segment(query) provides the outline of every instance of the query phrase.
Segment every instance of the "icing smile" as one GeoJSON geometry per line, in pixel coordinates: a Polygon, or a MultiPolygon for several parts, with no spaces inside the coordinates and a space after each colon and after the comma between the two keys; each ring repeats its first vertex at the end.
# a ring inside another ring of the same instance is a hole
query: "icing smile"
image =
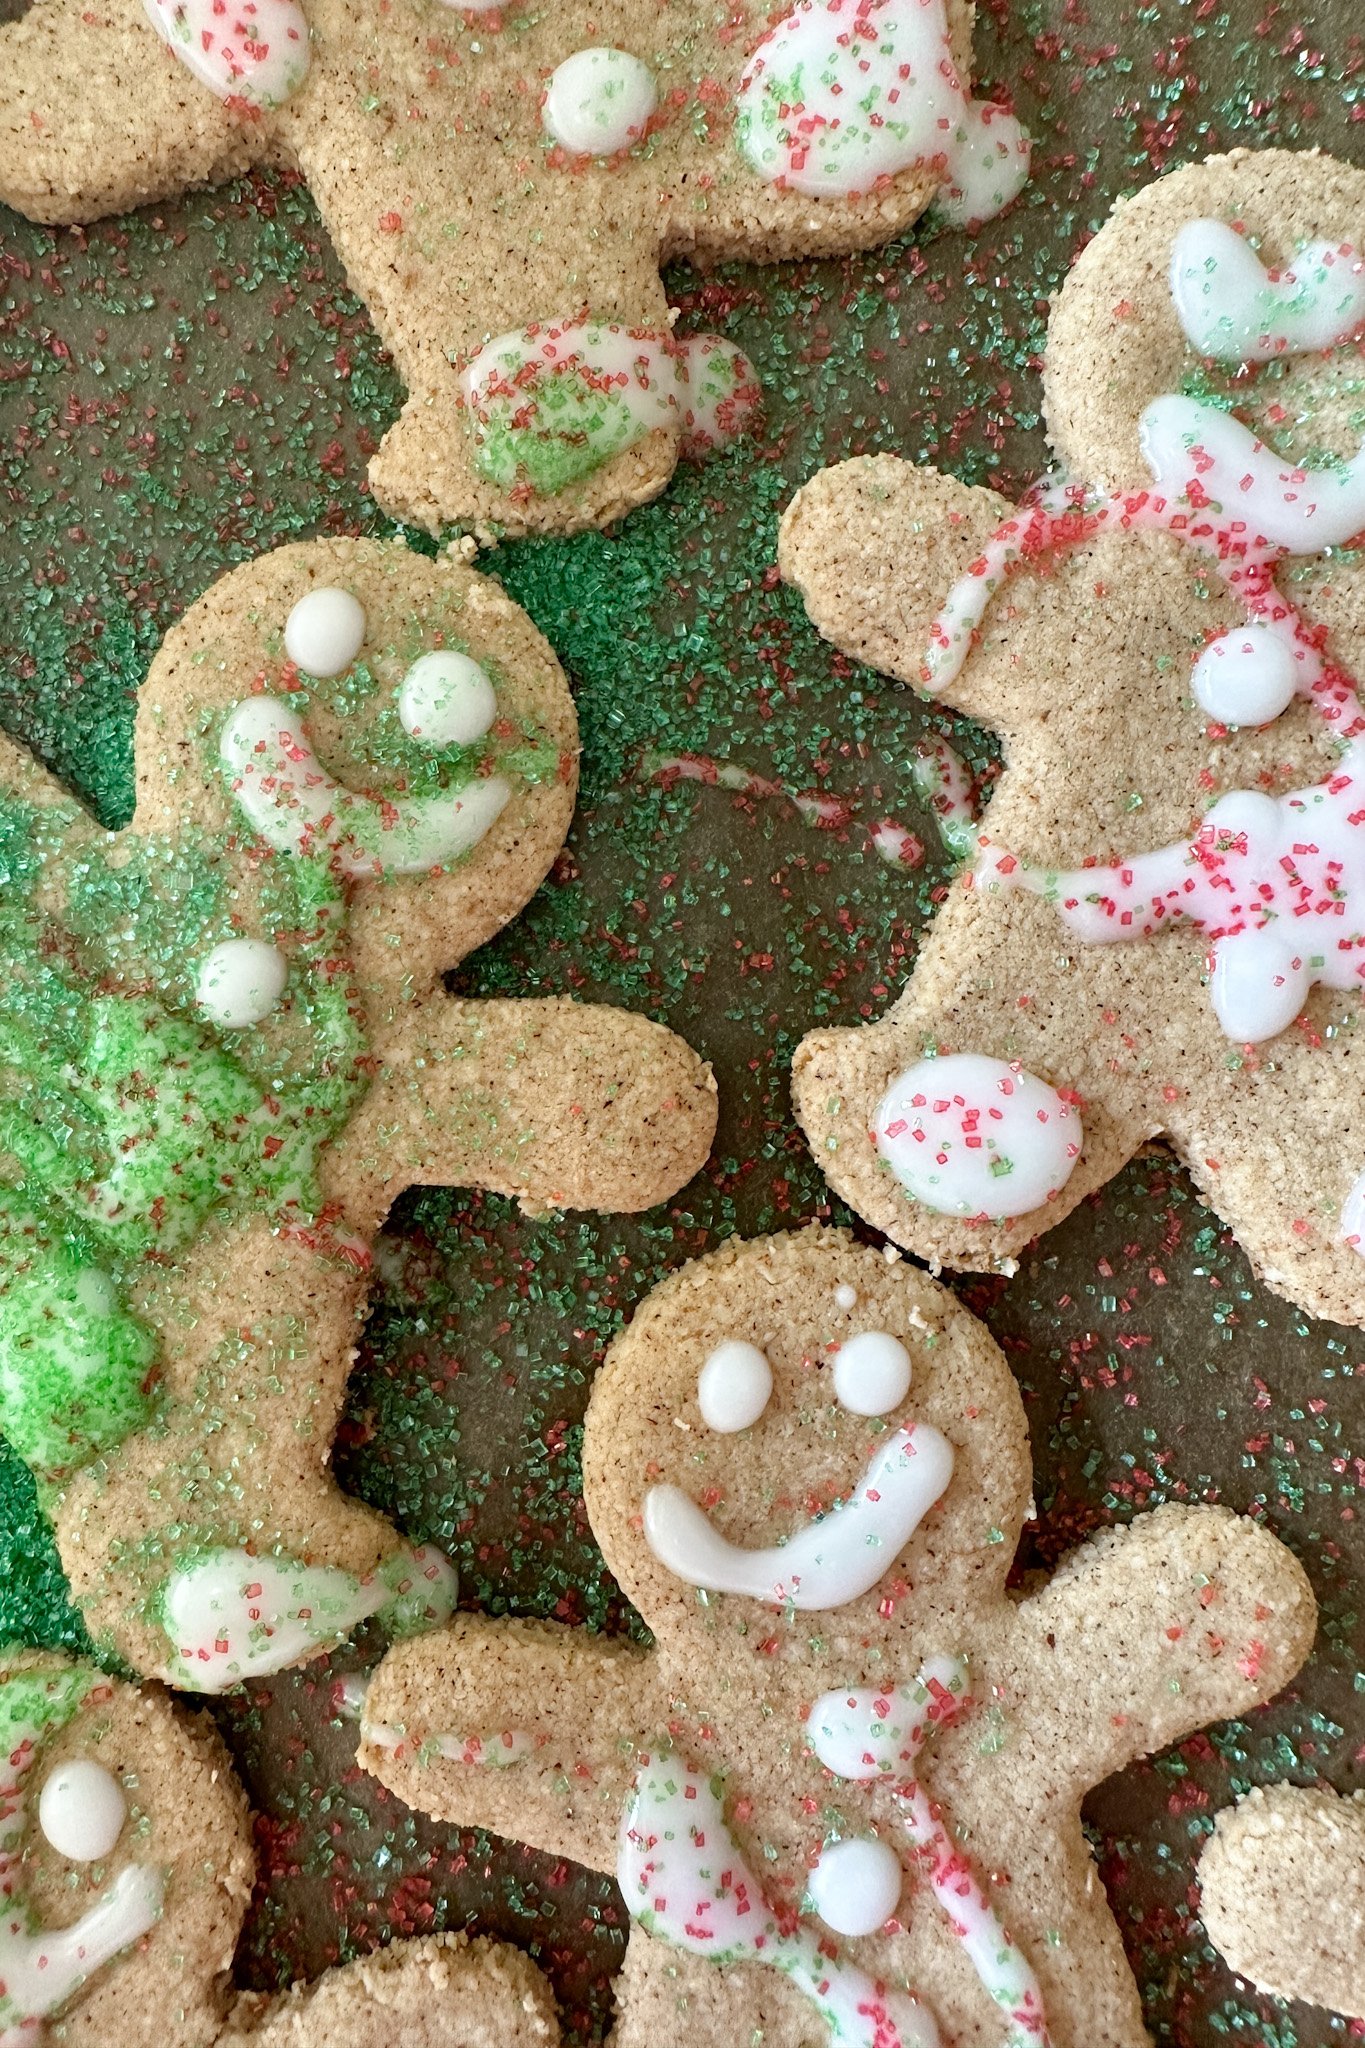
{"type": "Polygon", "coordinates": [[[685,1581],[707,1591],[741,1595],[805,1611],[838,1608],[866,1594],[879,1581],[949,1485],[955,1455],[946,1438],[929,1424],[904,1426],[876,1452],[849,1499],[778,1546],[752,1550],[721,1535],[689,1496],[671,1484],[650,1488],[644,1503],[645,1541],[661,1563],[685,1581]]]}

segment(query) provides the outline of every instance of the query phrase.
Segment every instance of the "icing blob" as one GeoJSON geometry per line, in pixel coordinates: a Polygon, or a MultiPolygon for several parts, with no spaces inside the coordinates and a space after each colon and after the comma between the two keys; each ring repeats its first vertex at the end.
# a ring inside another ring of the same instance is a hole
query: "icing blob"
{"type": "Polygon", "coordinates": [[[654,75],[644,62],[628,52],[607,46],[579,50],[559,64],[550,78],[542,111],[545,128],[554,140],[573,155],[612,156],[641,140],[658,104],[654,75]]]}
{"type": "Polygon", "coordinates": [[[895,1078],[876,1109],[872,1133],[878,1152],[911,1197],[938,1213],[970,1217],[1018,1217],[1040,1207],[1065,1185],[1081,1152],[1084,1135],[1078,1109],[1055,1088],[1017,1065],[979,1054],[959,1053],[920,1060],[895,1078]]]}
{"type": "Polygon", "coordinates": [[[717,1346],[705,1359],[698,1381],[698,1406],[708,1427],[720,1433],[734,1433],[750,1427],[761,1418],[772,1392],[773,1376],[767,1358],[757,1346],[740,1340],[729,1340],[717,1346]]]}

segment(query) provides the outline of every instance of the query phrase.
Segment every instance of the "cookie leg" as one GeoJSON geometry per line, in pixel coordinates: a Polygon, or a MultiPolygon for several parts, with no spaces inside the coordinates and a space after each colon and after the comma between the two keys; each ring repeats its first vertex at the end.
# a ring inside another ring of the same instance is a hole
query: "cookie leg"
{"type": "Polygon", "coordinates": [[[808,2002],[774,1970],[748,1966],[721,1969],[708,1960],[673,1947],[633,1926],[625,1960],[616,1988],[618,2017],[609,2048],[692,2048],[699,2042],[761,2043],[763,2048],[828,2048],[829,2032],[808,2002]]]}
{"type": "Polygon", "coordinates": [[[348,1217],[362,1230],[374,1230],[404,1187],[419,1184],[477,1187],[516,1197],[529,1213],[563,1207],[640,1211],[676,1192],[706,1160],[715,1126],[717,1095],[709,1067],[674,1033],[627,1012],[558,999],[473,1002],[440,999],[430,1007],[425,1030],[405,1016],[401,1035],[382,1051],[383,1072],[347,1133],[346,1151],[331,1166],[348,1217]]]}

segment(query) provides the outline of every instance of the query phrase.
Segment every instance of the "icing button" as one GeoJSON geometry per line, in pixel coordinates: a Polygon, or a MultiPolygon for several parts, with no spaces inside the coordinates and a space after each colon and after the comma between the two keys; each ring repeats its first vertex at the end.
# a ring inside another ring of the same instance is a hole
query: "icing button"
{"type": "Polygon", "coordinates": [[[112,1852],[122,1831],[127,1811],[124,1793],[116,1778],[104,1767],[91,1759],[76,1759],[54,1769],[43,1784],[37,1805],[40,1830],[55,1851],[72,1862],[86,1863],[102,1860],[112,1852]]]}
{"type": "Polygon", "coordinates": [[[852,1838],[835,1842],[823,1850],[806,1883],[815,1912],[836,1933],[849,1937],[872,1935],[892,1917],[899,1900],[903,1875],[900,1859],[888,1844],[872,1838],[852,1838]]]}
{"type": "Polygon", "coordinates": [[[359,655],[366,632],[366,614],[357,599],[348,592],[333,586],[312,589],[292,607],[286,623],[284,637],[286,653],[291,661],[307,675],[327,679],[343,674],[359,655]]]}

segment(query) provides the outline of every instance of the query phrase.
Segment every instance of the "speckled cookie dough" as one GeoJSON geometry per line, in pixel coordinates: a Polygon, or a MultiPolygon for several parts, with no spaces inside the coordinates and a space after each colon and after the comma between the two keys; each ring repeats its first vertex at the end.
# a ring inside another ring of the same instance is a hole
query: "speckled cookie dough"
{"type": "Polygon", "coordinates": [[[0,1657],[0,1806],[0,2039],[91,2048],[159,2042],[167,2048],[394,2048],[400,2022],[404,2048],[550,2048],[559,2038],[552,2000],[536,1968],[513,1950],[452,1936],[400,1943],[282,1996],[232,1995],[233,1949],[250,1900],[255,1867],[249,1812],[226,1753],[207,1717],[178,1711],[158,1688],[139,1690],[111,1679],[93,1665],[35,1651],[0,1657]]]}
{"type": "Polygon", "coordinates": [[[1317,2004],[1365,2020],[1365,1794],[1350,1799],[1326,1790],[1281,1785],[1254,1791],[1220,1816],[1199,1864],[1200,1911],[1210,1940],[1237,1974],[1276,1996],[1317,2004]]]}
{"type": "Polygon", "coordinates": [[[573,811],[578,735],[566,681],[542,637],[496,585],[447,558],[432,562],[395,543],[338,540],[283,548],[224,577],[172,629],[138,698],[136,816],[126,832],[106,835],[31,759],[7,744],[0,756],[5,1002],[0,1024],[0,1428],[36,1473],[76,1598],[93,1633],[140,1671],[209,1692],[308,1658],[378,1612],[400,1631],[449,1615],[454,1575],[436,1550],[411,1546],[330,1480],[330,1449],[370,1287],[373,1238],[401,1190],[435,1182],[513,1194],[528,1208],[642,1209],[680,1188],[707,1156],[716,1115],[711,1072],[676,1036],[640,1017],[562,999],[463,1001],[445,995],[441,975],[517,913],[560,850],[573,811]]]}
{"type": "Polygon", "coordinates": [[[370,467],[375,497],[393,515],[432,529],[454,524],[484,536],[602,526],[661,491],[676,461],[744,432],[760,404],[751,368],[732,345],[704,335],[675,339],[658,269],[670,256],[775,258],[874,247],[905,229],[935,196],[951,219],[973,221],[1009,202],[1028,173],[1028,141],[1007,111],[970,98],[970,0],[798,0],[784,18],[757,0],[609,0],[589,8],[562,0],[448,7],[435,0],[266,0],[241,20],[206,0],[116,0],[93,11],[78,0],[42,0],[0,35],[0,196],[38,221],[81,222],[269,162],[297,166],[311,188],[348,272],[406,380],[409,403],[370,467]]]}
{"type": "Polygon", "coordinates": [[[1313,1638],[1316,1606],[1301,1567],[1273,1537],[1222,1509],[1168,1507],[1092,1538],[1022,1600],[1005,1590],[1032,1483],[1023,1407],[1007,1364],[982,1325],[923,1272],[832,1229],[727,1245],[658,1286],[613,1345],[592,1393],[583,1452],[587,1511],[610,1568],[654,1635],[649,1651],[556,1625],[469,1617],[389,1652],[365,1700],[361,1762],[415,1807],[617,1873],[634,1924],[618,1996],[620,2048],[686,2039],[704,2048],[757,2039],[854,2047],[1143,2048],[1140,2002],[1079,1823],[1082,1796],[1123,1763],[1269,1697],[1297,1671],[1313,1638]]]}
{"type": "Polygon", "coordinates": [[[969,855],[898,1003],[870,1028],[812,1032],[794,1061],[795,1108],[828,1179],[867,1219],[925,1257],[977,1270],[1004,1262],[1113,1175],[1148,1138],[1166,1135],[1268,1285],[1316,1315],[1365,1324],[1365,1099],[1359,1038],[1365,939],[1365,718],[1349,664],[1365,633],[1365,575],[1351,540],[1365,530],[1365,421],[1358,340],[1365,318],[1365,174],[1321,156],[1239,151],[1165,177],[1122,205],[1074,266],[1050,319],[1045,382],[1051,433],[1066,470],[1016,509],[991,492],[883,455],[822,472],[798,494],[782,525],[781,563],[819,629],[846,651],[960,709],[1002,735],[1006,763],[983,820],[947,785],[939,807],[969,855]]]}

